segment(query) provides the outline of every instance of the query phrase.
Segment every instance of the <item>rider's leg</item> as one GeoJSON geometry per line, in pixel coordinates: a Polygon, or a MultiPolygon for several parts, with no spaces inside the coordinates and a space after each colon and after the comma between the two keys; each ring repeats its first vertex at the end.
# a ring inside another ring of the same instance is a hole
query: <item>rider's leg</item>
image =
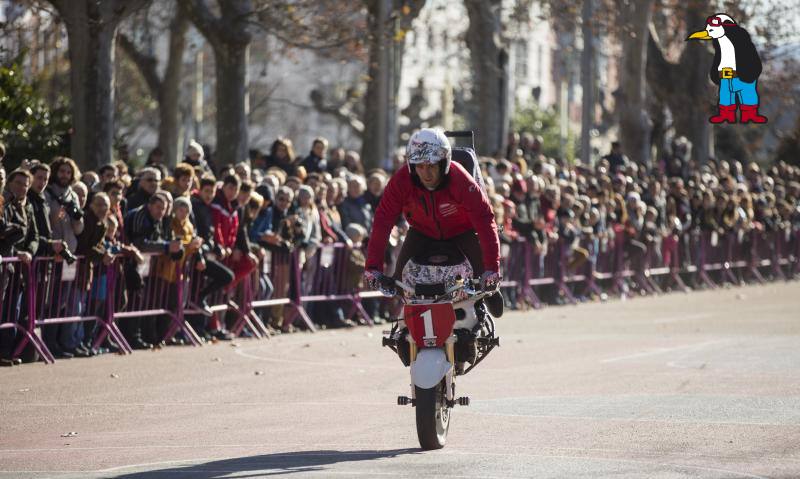
{"type": "Polygon", "coordinates": [[[477,234],[473,231],[468,231],[450,239],[462,252],[468,260],[473,270],[473,274],[475,278],[479,278],[484,270],[482,258],[482,252],[477,234]]]}
{"type": "Polygon", "coordinates": [[[413,228],[409,228],[398,256],[392,276],[393,280],[402,280],[402,272],[405,265],[411,258],[424,251],[433,240],[433,239],[421,233],[413,228]]]}
{"type": "MultiPolygon", "coordinates": [[[[481,248],[477,234],[473,231],[469,231],[450,239],[455,243],[468,259],[472,267],[475,278],[479,278],[484,271],[481,248]]],[[[485,298],[485,303],[492,316],[499,317],[503,314],[503,300],[502,296],[499,292],[485,298]]]]}

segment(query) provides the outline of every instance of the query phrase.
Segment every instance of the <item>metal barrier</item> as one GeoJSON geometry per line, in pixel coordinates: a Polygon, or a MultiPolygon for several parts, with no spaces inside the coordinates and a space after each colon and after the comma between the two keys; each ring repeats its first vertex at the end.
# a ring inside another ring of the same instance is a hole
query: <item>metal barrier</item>
{"type": "Polygon", "coordinates": [[[299,300],[303,303],[336,302],[349,304],[352,310],[359,314],[367,324],[372,325],[373,321],[364,308],[361,302],[361,297],[358,293],[358,287],[363,271],[363,267],[359,273],[350,263],[354,255],[363,253],[349,248],[344,243],[324,245],[317,249],[313,256],[307,259],[303,268],[298,270],[298,276],[302,278],[300,286],[301,292],[299,300]]]}
{"type": "MultiPolygon", "coordinates": [[[[113,293],[114,307],[111,312],[110,322],[137,322],[144,318],[152,323],[147,323],[148,329],[154,332],[155,338],[164,341],[171,339],[178,330],[182,330],[189,341],[196,345],[202,344],[196,333],[183,318],[184,298],[184,290],[182,286],[183,269],[181,263],[161,254],[145,254],[143,263],[138,264],[129,259],[125,261],[115,262],[114,277],[119,278],[109,289],[109,294],[113,293]]],[[[135,328],[139,326],[128,325],[128,328],[135,328]]]]}
{"type": "Polygon", "coordinates": [[[3,354],[11,353],[11,358],[18,358],[30,342],[46,364],[54,363],[54,358],[40,337],[35,333],[35,288],[31,283],[31,265],[23,263],[16,257],[0,258],[0,344],[3,354]],[[16,338],[19,333],[21,338],[17,343],[16,338]]]}
{"type": "Polygon", "coordinates": [[[72,264],[52,258],[36,258],[32,263],[32,276],[33,280],[35,325],[41,328],[43,343],[48,344],[48,335],[62,335],[67,325],[78,323],[74,330],[70,328],[67,332],[72,332],[76,343],[86,336],[91,341],[94,348],[100,347],[109,335],[123,353],[131,353],[131,349],[118,327],[114,322],[114,290],[113,286],[116,282],[116,272],[114,267],[100,262],[93,262],[84,257],[79,257],[72,264]],[[93,326],[85,327],[84,322],[93,326]]]}
{"type": "MultiPolygon", "coordinates": [[[[230,285],[226,288],[213,292],[207,299],[210,309],[214,315],[224,314],[230,311],[234,313],[237,317],[231,331],[237,335],[241,334],[246,326],[252,335],[258,338],[269,336],[268,330],[257,316],[252,316],[250,306],[252,299],[252,293],[247,284],[249,277],[240,284],[230,285]]],[[[179,312],[180,318],[186,328],[198,341],[191,340],[193,344],[200,345],[201,341],[192,327],[185,318],[186,315],[202,315],[201,311],[192,306],[200,303],[200,296],[208,281],[204,272],[198,269],[196,258],[185,262],[183,269],[183,290],[187,300],[179,312]]],[[[219,319],[215,317],[216,321],[223,322],[225,318],[219,319]]]]}
{"type": "Polygon", "coordinates": [[[267,252],[266,257],[251,275],[250,281],[245,281],[245,286],[251,299],[247,307],[251,317],[258,317],[253,310],[271,307],[274,314],[284,318],[278,326],[285,331],[298,319],[302,320],[306,326],[311,332],[315,332],[316,328],[301,303],[301,281],[298,250],[290,251],[284,248],[276,248],[267,252]],[[272,298],[257,299],[255,294],[258,290],[258,274],[267,274],[274,287],[272,298]]]}
{"type": "MultiPolygon", "coordinates": [[[[161,255],[147,255],[144,264],[135,264],[131,258],[119,258],[109,265],[90,262],[83,258],[72,264],[40,257],[27,265],[12,257],[0,260],[0,344],[18,358],[30,343],[47,364],[55,361],[44,340],[51,328],[72,323],[96,325],[85,329],[96,348],[108,337],[119,345],[122,353],[132,351],[117,322],[144,318],[155,323],[158,337],[167,341],[180,331],[195,346],[203,343],[186,317],[200,312],[188,305],[196,302],[206,280],[193,259],[176,261],[161,255]]],[[[648,293],[659,293],[668,288],[688,290],[683,277],[693,278],[693,284],[715,289],[720,281],[738,284],[747,281],[765,282],[765,275],[784,280],[800,273],[800,230],[733,232],[721,235],[698,231],[652,240],[640,265],[626,256],[624,235],[620,229],[606,236],[585,238],[580,245],[590,253],[587,263],[570,272],[575,247],[560,240],[548,245],[544,251],[534,251],[532,243],[520,240],[502,246],[501,263],[504,279],[501,285],[507,299],[518,307],[525,304],[541,308],[541,294],[552,290],[570,304],[587,295],[604,295],[606,290],[621,295],[627,295],[626,280],[631,279],[648,293]]],[[[304,307],[324,303],[345,306],[371,324],[371,320],[360,300],[382,296],[377,292],[358,289],[362,258],[342,244],[323,245],[301,265],[300,250],[273,249],[238,286],[217,292],[208,299],[214,314],[231,311],[237,314],[231,331],[238,335],[246,328],[257,338],[269,337],[271,331],[256,311],[273,307],[273,315],[285,317],[283,323],[275,325],[285,330],[300,319],[312,333],[317,328],[304,307]],[[262,285],[268,278],[274,286],[271,296],[262,285]]]]}

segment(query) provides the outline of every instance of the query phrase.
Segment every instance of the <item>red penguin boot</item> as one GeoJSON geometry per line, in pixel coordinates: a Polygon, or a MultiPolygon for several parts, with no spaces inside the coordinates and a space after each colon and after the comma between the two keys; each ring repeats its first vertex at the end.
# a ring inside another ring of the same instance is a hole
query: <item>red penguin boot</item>
{"type": "Polygon", "coordinates": [[[764,116],[758,114],[758,105],[740,105],[741,113],[741,123],[746,123],[750,122],[764,124],[762,123],[767,123],[768,119],[764,116]]]}
{"type": "Polygon", "coordinates": [[[727,122],[730,123],[736,123],[736,104],[727,106],[723,105],[719,105],[719,114],[711,117],[709,119],[710,122],[716,124],[727,122]]]}

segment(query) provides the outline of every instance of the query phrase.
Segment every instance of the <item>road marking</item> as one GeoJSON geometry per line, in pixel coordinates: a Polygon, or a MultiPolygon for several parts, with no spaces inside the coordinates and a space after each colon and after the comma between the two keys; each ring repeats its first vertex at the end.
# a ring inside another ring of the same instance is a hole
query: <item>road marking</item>
{"type": "Polygon", "coordinates": [[[600,362],[604,363],[610,363],[651,356],[663,354],[677,351],[701,349],[710,346],[718,344],[730,342],[731,340],[723,339],[725,340],[720,340],[708,341],[703,343],[686,345],[669,348],[658,348],[653,350],[622,356],[604,359],[600,362]]]}
{"type": "Polygon", "coordinates": [[[705,319],[713,317],[715,315],[708,313],[701,313],[703,314],[698,314],[682,316],[669,317],[656,320],[651,323],[654,324],[664,324],[678,322],[694,320],[701,319],[705,319]]]}
{"type": "MultiPolygon", "coordinates": [[[[269,362],[275,362],[279,363],[330,367],[333,366],[351,367],[352,364],[339,362],[339,364],[329,361],[321,361],[298,359],[275,358],[260,356],[246,352],[246,351],[256,349],[261,349],[261,347],[255,348],[240,348],[235,351],[236,354],[246,358],[269,362]]],[[[398,370],[398,367],[393,367],[370,364],[364,364],[363,358],[356,358],[360,360],[357,365],[358,369],[398,370]]],[[[354,359],[352,358],[342,358],[345,359],[354,359]]]]}

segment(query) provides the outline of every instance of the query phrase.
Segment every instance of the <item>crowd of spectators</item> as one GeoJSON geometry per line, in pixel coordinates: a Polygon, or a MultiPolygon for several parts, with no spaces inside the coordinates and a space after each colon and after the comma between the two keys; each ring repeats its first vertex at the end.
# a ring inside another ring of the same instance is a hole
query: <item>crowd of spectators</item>
{"type": "Polygon", "coordinates": [[[690,159],[690,144],[683,138],[676,139],[664,158],[649,166],[630,161],[623,153],[622,144],[614,142],[609,153],[591,166],[579,164],[569,165],[560,160],[545,157],[541,152],[541,143],[530,135],[513,135],[510,142],[508,159],[489,159],[487,188],[494,205],[496,220],[502,226],[501,243],[510,244],[521,239],[532,243],[535,251],[542,254],[560,238],[568,249],[567,269],[575,271],[590,258],[589,245],[595,255],[615,244],[621,245],[625,260],[633,270],[644,268],[646,258],[651,266],[673,266],[676,259],[687,262],[693,257],[693,251],[679,251],[680,239],[689,234],[708,233],[714,246],[724,238],[733,238],[742,250],[748,251],[753,232],[797,231],[800,227],[800,168],[780,162],[764,169],[757,163],[742,164],[738,161],[711,161],[700,166],[690,159]]]}
{"type": "MultiPolygon", "coordinates": [[[[324,244],[343,243],[349,252],[347,285],[359,288],[364,261],[361,249],[368,238],[373,216],[391,172],[379,168],[366,171],[357,152],[330,147],[324,137],[313,140],[307,155],[296,155],[291,140],[279,137],[267,152],[252,151],[248,160],[230,164],[207,158],[204,147],[192,140],[181,163],[169,169],[159,148],[152,150],[144,167],[135,171],[122,159],[83,173],[70,158],[58,157],[47,163],[31,160],[7,174],[0,169],[0,255],[28,263],[36,256],[54,256],[71,262],[74,254],[107,265],[117,256],[125,263],[124,276],[128,291],[133,295],[142,284],[136,268],[145,253],[162,253],[169,263],[189,261],[204,280],[202,290],[192,300],[193,326],[205,340],[232,339],[225,318],[212,313],[208,301],[213,295],[234,289],[244,278],[259,274],[258,298],[285,297],[292,286],[287,279],[275,285],[260,266],[271,251],[299,251],[302,269],[324,244]]],[[[543,155],[541,140],[529,134],[511,135],[506,158],[479,158],[484,179],[504,245],[527,241],[541,257],[559,241],[568,246],[568,268],[576,270],[615,240],[620,242],[631,268],[642,268],[646,251],[655,252],[655,262],[672,264],[680,235],[693,231],[711,232],[714,237],[733,234],[739,243],[748,241],[750,231],[774,231],[800,228],[800,168],[779,163],[765,169],[755,163],[713,161],[699,166],[690,160],[688,143],[678,139],[667,156],[649,167],[627,160],[619,143],[613,145],[610,153],[592,165],[572,164],[543,155]]],[[[92,332],[75,322],[43,327],[43,340],[57,358],[97,354],[91,347],[92,332]]],[[[127,341],[136,349],[157,347],[167,324],[132,318],[120,322],[127,341]]],[[[313,321],[326,327],[350,327],[358,321],[340,306],[324,303],[308,307],[313,321]]],[[[276,330],[285,330],[281,305],[264,312],[266,322],[276,330]]],[[[390,269],[393,256],[408,227],[402,222],[393,231],[387,259],[390,269]]],[[[7,358],[14,341],[9,330],[0,331],[0,356],[7,358]]],[[[389,313],[378,301],[365,301],[365,309],[378,321],[389,313]]],[[[14,264],[6,264],[5,282],[14,275],[14,264]]],[[[118,347],[108,339],[106,351],[118,347]]]]}

